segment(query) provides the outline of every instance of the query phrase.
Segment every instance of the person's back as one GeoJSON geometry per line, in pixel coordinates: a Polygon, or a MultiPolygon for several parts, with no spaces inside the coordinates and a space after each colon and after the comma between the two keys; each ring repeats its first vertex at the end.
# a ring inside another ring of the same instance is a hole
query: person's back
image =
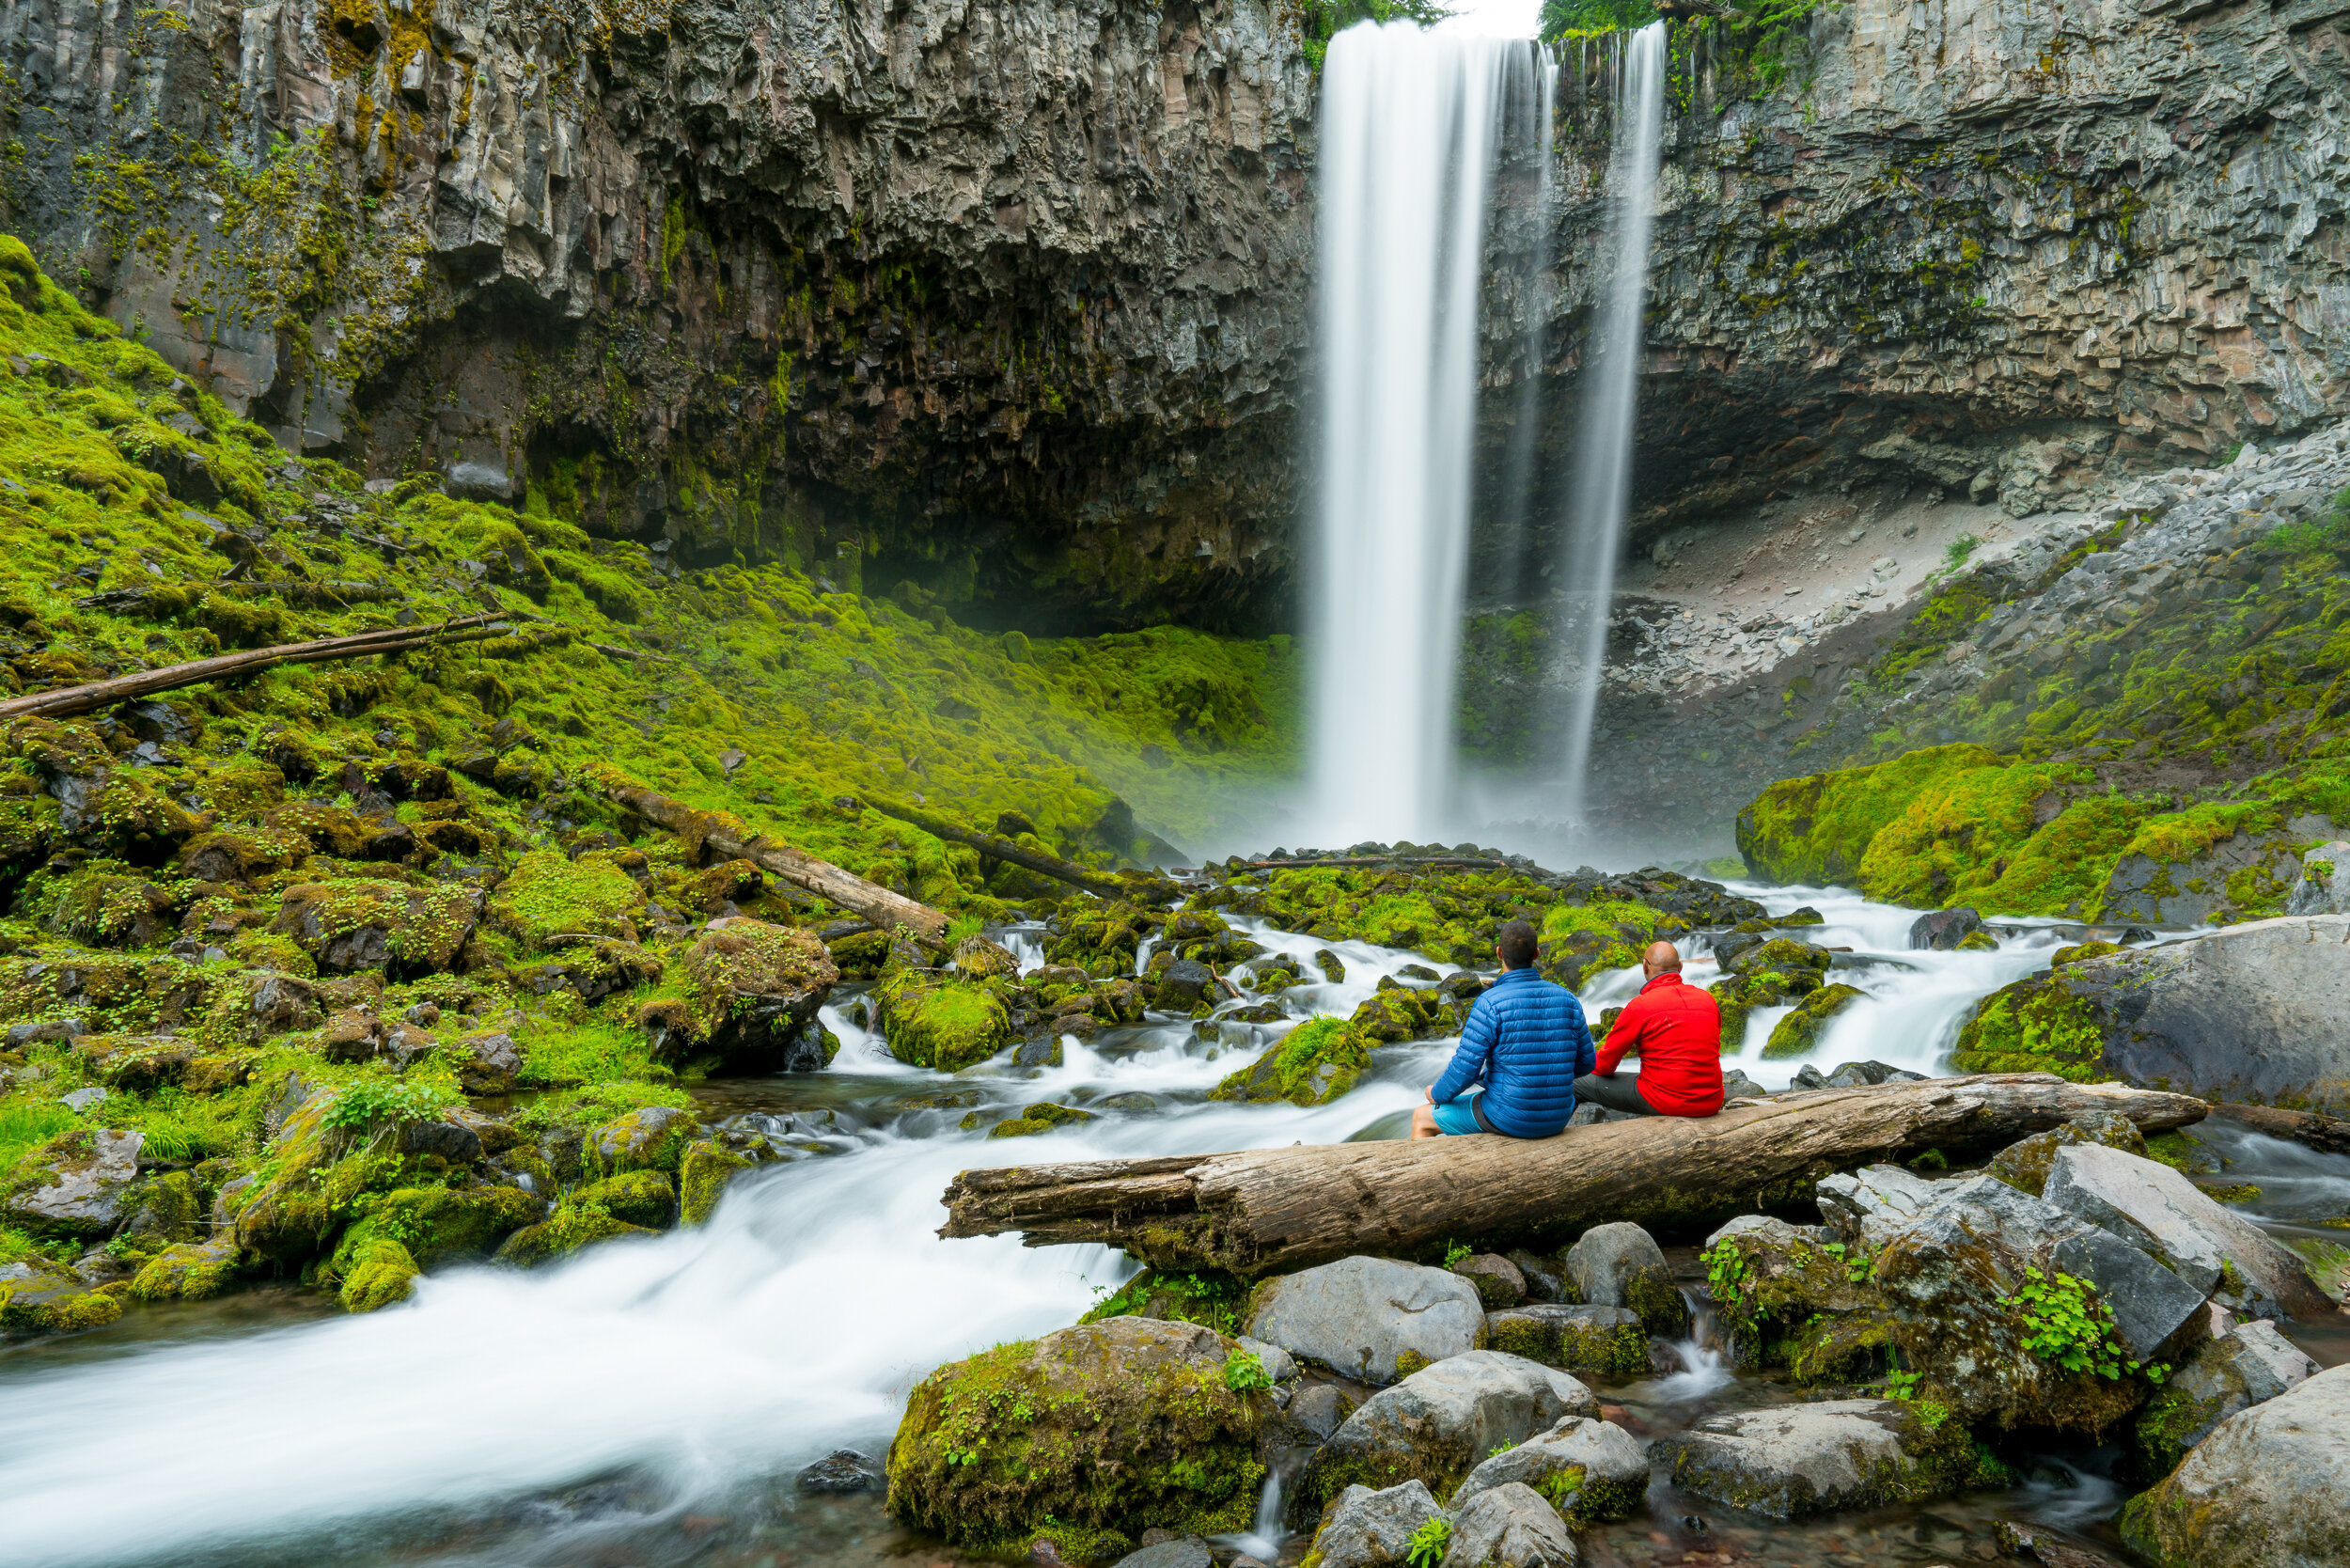
{"type": "Polygon", "coordinates": [[[1430,1104],[1415,1115],[1415,1137],[1483,1131],[1528,1138],[1549,1137],[1562,1129],[1575,1107],[1574,1080],[1593,1068],[1596,1055],[1580,1003],[1571,992],[1543,979],[1531,967],[1535,934],[1522,920],[1504,928],[1499,947],[1505,972],[1474,1004],[1450,1064],[1430,1092],[1430,1104]]]}
{"type": "Polygon", "coordinates": [[[1600,1048],[1592,1074],[1576,1085],[1578,1097],[1625,1114],[1705,1118],[1719,1112],[1724,1101],[1724,1078],[1720,1063],[1720,1015],[1717,1002],[1706,990],[1683,982],[1679,951],[1668,942],[1658,941],[1642,955],[1646,980],[1640,993],[1620,1012],[1600,1048]],[[1617,1075],[1618,1065],[1634,1050],[1640,1058],[1637,1079],[1617,1075]]]}

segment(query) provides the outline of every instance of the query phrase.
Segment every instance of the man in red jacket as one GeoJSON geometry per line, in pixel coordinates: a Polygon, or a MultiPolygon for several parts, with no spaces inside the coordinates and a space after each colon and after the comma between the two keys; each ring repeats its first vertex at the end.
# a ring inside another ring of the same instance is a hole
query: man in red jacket
{"type": "Polygon", "coordinates": [[[1595,1104],[1618,1113],[1703,1118],[1717,1114],[1724,1102],[1724,1082],[1720,1063],[1720,1019],[1717,1004],[1707,990],[1683,982],[1681,955],[1672,944],[1659,940],[1647,949],[1641,961],[1647,980],[1642,991],[1621,1012],[1599,1046],[1594,1072],[1575,1080],[1576,1102],[1595,1104]],[[1614,1075],[1624,1055],[1637,1048],[1640,1056],[1637,1078],[1614,1075]]]}

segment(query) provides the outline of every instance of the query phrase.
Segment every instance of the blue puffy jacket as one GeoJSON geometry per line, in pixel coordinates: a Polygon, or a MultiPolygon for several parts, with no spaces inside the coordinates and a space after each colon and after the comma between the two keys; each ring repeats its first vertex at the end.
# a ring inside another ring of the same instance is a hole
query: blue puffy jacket
{"type": "Polygon", "coordinates": [[[1520,1137],[1547,1137],[1562,1130],[1575,1106],[1574,1081],[1595,1067],[1596,1053],[1577,997],[1529,968],[1508,970],[1475,1002],[1449,1066],[1435,1085],[1431,1098],[1441,1105],[1480,1082],[1486,1087],[1480,1102],[1486,1120],[1501,1132],[1520,1137]]]}

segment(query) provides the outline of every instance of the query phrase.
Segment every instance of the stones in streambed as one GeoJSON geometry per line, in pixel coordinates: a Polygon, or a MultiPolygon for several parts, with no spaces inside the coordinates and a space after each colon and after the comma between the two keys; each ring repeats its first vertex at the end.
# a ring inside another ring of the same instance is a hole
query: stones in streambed
{"type": "Polygon", "coordinates": [[[2084,1143],[2096,1143],[2144,1158],[2148,1150],[2143,1133],[2126,1117],[2112,1111],[2092,1111],[2048,1132],[2032,1135],[1999,1151],[1985,1167],[1985,1172],[2036,1197],[2044,1193],[2058,1148],[2084,1143]]]}
{"type": "Polygon", "coordinates": [[[1487,1313],[1487,1341],[1490,1347],[1558,1368],[1632,1375],[1646,1372],[1650,1368],[1649,1335],[1638,1314],[1624,1307],[1585,1304],[1538,1303],[1487,1313]]]}
{"type": "Polygon", "coordinates": [[[1009,1551],[1045,1539],[1069,1561],[1103,1560],[1123,1555],[1149,1528],[1200,1534],[1246,1529],[1252,1521],[1263,1468],[1255,1456],[1255,1441],[1272,1405],[1269,1391],[1233,1388],[1226,1366],[1237,1347],[1209,1328],[1185,1323],[1119,1316],[1063,1329],[1035,1341],[1006,1344],[938,1369],[914,1388],[888,1456],[888,1511],[900,1522],[977,1548],[1009,1551]]]}
{"type": "Polygon", "coordinates": [[[1926,1074],[1873,1061],[1841,1064],[1825,1074],[1809,1063],[1800,1067],[1791,1081],[1791,1090],[1806,1091],[1831,1089],[1874,1087],[1892,1082],[1924,1081],[1926,1074]]]}
{"type": "Polygon", "coordinates": [[[1079,1124],[1100,1119],[1095,1113],[1046,1102],[1030,1105],[1023,1108],[1019,1116],[996,1122],[988,1132],[991,1138],[1036,1136],[1061,1126],[1079,1124]]]}
{"type": "Polygon", "coordinates": [[[801,1468],[795,1480],[798,1491],[822,1494],[845,1494],[884,1489],[887,1482],[885,1472],[871,1457],[857,1450],[841,1449],[801,1468]]]}
{"type": "Polygon", "coordinates": [[[1416,1538],[1434,1521],[1450,1521],[1424,1482],[1414,1480],[1381,1489],[1357,1483],[1348,1485],[1325,1509],[1308,1556],[1320,1568],[1395,1568],[1409,1561],[1416,1538]]]}
{"type": "MultiPolygon", "coordinates": [[[[1214,1568],[1215,1560],[1206,1543],[1196,1535],[1176,1535],[1157,1540],[1120,1559],[1113,1568],[1214,1568]]],[[[1152,1530],[1145,1535],[1168,1536],[1169,1532],[1152,1530]]]]}
{"type": "Polygon", "coordinates": [[[1530,1487],[1577,1529],[1598,1521],[1626,1517],[1640,1506],[1650,1479],[1651,1465],[1639,1443],[1615,1423],[1584,1417],[1567,1417],[1541,1434],[1486,1458],[1474,1468],[1452,1496],[1451,1506],[1458,1510],[1484,1491],[1513,1482],[1530,1487]]]}
{"type": "Polygon", "coordinates": [[[1866,997],[1866,993],[1847,984],[1824,984],[1808,995],[1800,1004],[1775,1025],[1762,1052],[1763,1059],[1780,1059],[1806,1056],[1817,1047],[1828,1023],[1866,997]]]}
{"type": "Polygon", "coordinates": [[[2187,940],[2076,961],[2016,981],[1982,999],[1961,1030],[1954,1060],[1960,1072],[2058,1071],[2073,1078],[2121,1078],[2212,1099],[2293,1105],[2350,1115],[2350,1046],[2340,1022],[2350,1010],[2350,967],[2341,957],[2350,939],[2350,914],[2252,921],[2205,933],[2187,940]]]}
{"type": "Polygon", "coordinates": [[[2219,1424],[2242,1411],[2275,1398],[2306,1381],[2319,1370],[2311,1357],[2280,1335],[2272,1322],[2263,1320],[2232,1325],[2227,1332],[2202,1344],[2188,1364],[2172,1374],[2140,1414],[2135,1426],[2138,1450],[2149,1474],[2166,1474],[2219,1424]]]}
{"type": "Polygon", "coordinates": [[[1479,1350],[1456,1355],[1413,1373],[1359,1406],[1309,1461],[1298,1482],[1299,1509],[1316,1509],[1353,1483],[1389,1485],[1406,1479],[1420,1479],[1440,1492],[1449,1492],[1499,1445],[1521,1443],[1569,1416],[1596,1417],[1597,1402],[1586,1386],[1565,1373],[1503,1351],[1479,1350]]]}
{"type": "Polygon", "coordinates": [[[1013,1042],[1010,1015],[1000,996],[986,983],[955,980],[911,969],[887,978],[872,993],[879,1027],[893,1056],[905,1063],[950,1073],[986,1059],[1013,1042]]]}
{"type": "Polygon", "coordinates": [[[1527,1283],[1524,1276],[1510,1259],[1497,1254],[1483,1253],[1472,1255],[1449,1265],[1449,1272],[1467,1279],[1476,1287],[1480,1300],[1488,1309],[1513,1307],[1527,1298],[1527,1283]]]}
{"type": "Polygon", "coordinates": [[[1614,1222],[1589,1229],[1563,1256],[1567,1282],[1580,1302],[1634,1310],[1650,1334],[1674,1339],[1687,1332],[1690,1313],[1658,1246],[1644,1229],[1630,1222],[1614,1222]]]}
{"type": "Polygon", "coordinates": [[[1224,1078],[1210,1094],[1210,1099],[1256,1103],[1283,1101],[1303,1106],[1328,1103],[1352,1089],[1370,1063],[1367,1043],[1347,1020],[1323,1016],[1299,1024],[1247,1067],[1224,1078]]]}
{"type": "Polygon", "coordinates": [[[1514,1481],[1480,1492],[1465,1504],[1457,1504],[1442,1568],[1569,1568],[1580,1560],[1576,1544],[1557,1510],[1536,1491],[1514,1481]]]}
{"type": "Polygon", "coordinates": [[[1908,946],[1912,950],[1958,951],[1969,937],[1985,933],[1984,923],[1979,912],[1971,907],[1963,906],[1932,911],[1915,920],[1908,933],[1908,946]]]}
{"type": "Polygon", "coordinates": [[[1484,1309],[1477,1289],[1468,1280],[1440,1269],[1382,1258],[1352,1257],[1265,1281],[1257,1291],[1246,1326],[1248,1336],[1280,1346],[1297,1356],[1367,1383],[1386,1384],[1429,1365],[1478,1348],[1484,1332],[1484,1309]]]}
{"type": "Polygon", "coordinates": [[[1846,1400],[1721,1414],[1700,1419],[1684,1432],[1653,1441],[1649,1457],[1669,1469],[1674,1485],[1696,1496],[1770,1517],[1794,1521],[1823,1513],[1930,1500],[1969,1485],[2007,1479],[1978,1450],[1964,1429],[1947,1421],[1935,1424],[1919,1403],[1890,1400],[1846,1400]]]}
{"type": "Polygon", "coordinates": [[[2350,1561],[2350,1365],[2322,1372],[2276,1397],[2229,1418],[2213,1430],[2167,1478],[2125,1504],[2117,1521],[2122,1537],[2133,1550],[2161,1568],[2290,1568],[2350,1561]]]}

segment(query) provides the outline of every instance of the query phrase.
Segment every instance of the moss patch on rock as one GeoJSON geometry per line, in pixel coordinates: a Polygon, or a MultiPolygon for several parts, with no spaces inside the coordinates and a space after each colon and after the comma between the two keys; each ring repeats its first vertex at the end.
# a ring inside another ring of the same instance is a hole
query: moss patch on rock
{"type": "Polygon", "coordinates": [[[1012,1043],[1010,1020],[1001,996],[985,981],[965,981],[930,974],[909,972],[891,977],[873,992],[880,1026],[893,1056],[909,1064],[951,1073],[986,1059],[1012,1043]]]}

